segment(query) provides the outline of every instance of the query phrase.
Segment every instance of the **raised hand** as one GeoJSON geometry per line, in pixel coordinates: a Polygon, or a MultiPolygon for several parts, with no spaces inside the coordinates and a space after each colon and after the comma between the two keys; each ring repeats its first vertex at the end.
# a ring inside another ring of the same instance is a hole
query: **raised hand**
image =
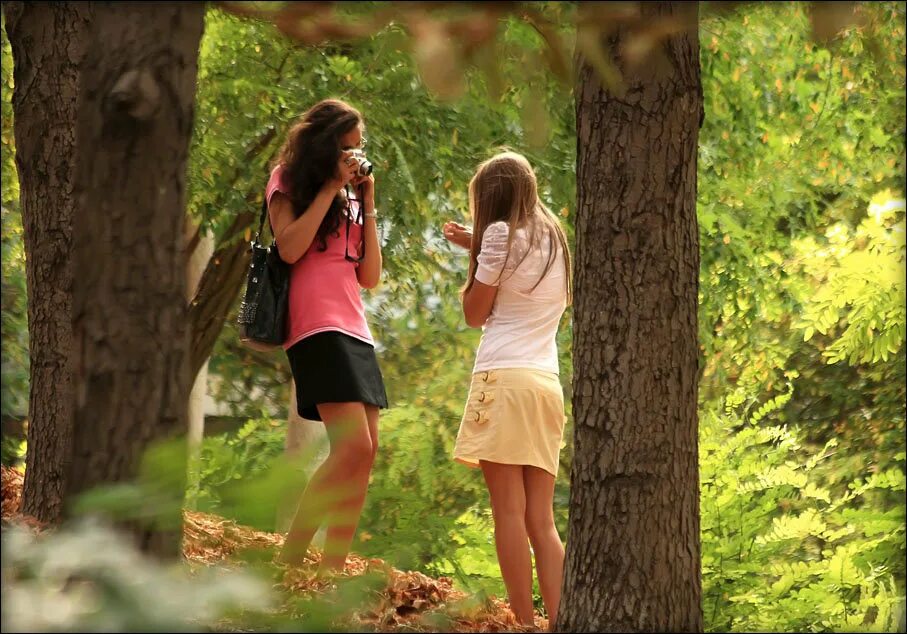
{"type": "Polygon", "coordinates": [[[443,234],[446,239],[452,243],[464,249],[470,249],[472,240],[472,229],[452,221],[449,221],[443,225],[443,234]]]}

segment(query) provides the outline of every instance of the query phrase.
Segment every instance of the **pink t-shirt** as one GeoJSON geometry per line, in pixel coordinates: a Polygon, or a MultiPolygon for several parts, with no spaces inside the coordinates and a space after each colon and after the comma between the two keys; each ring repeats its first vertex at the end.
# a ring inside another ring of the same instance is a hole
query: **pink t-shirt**
{"type": "MultiPolygon", "coordinates": [[[[346,240],[346,222],[342,220],[339,227],[339,237],[328,233],[326,240],[327,250],[319,251],[319,241],[316,237],[304,255],[292,265],[290,275],[288,336],[283,348],[287,349],[308,336],[327,331],[341,332],[373,345],[374,341],[367,323],[356,272],[358,264],[345,259],[346,240]]],[[[287,193],[290,186],[282,181],[283,166],[276,166],[272,172],[266,188],[268,207],[275,192],[287,193]]],[[[349,244],[349,255],[358,258],[363,226],[354,222],[350,225],[349,244]]],[[[353,213],[358,213],[357,201],[352,201],[353,213]]]]}

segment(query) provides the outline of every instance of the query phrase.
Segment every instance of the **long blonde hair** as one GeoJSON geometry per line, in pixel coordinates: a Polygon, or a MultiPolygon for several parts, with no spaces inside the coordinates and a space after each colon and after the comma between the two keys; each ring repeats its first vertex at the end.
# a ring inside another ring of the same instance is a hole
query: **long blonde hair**
{"type": "MultiPolygon", "coordinates": [[[[553,266],[557,255],[554,245],[559,244],[564,257],[567,303],[572,303],[572,288],[571,261],[566,235],[556,217],[542,202],[538,196],[536,176],[528,160],[517,152],[503,151],[481,163],[469,184],[469,204],[473,222],[473,237],[470,250],[470,265],[463,293],[467,292],[474,284],[482,238],[487,227],[494,222],[505,221],[509,227],[505,265],[511,256],[511,248],[515,230],[519,227],[525,227],[529,233],[530,248],[540,245],[542,236],[547,235],[549,239],[548,259],[543,272],[531,290],[535,289],[553,266]]],[[[527,255],[528,250],[513,267],[517,267],[527,255]]]]}

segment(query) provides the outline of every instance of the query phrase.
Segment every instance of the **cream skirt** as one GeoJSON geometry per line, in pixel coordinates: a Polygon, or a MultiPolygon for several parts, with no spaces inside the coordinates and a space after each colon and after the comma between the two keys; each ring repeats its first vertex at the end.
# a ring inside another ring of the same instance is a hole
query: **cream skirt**
{"type": "Polygon", "coordinates": [[[470,467],[479,467],[479,460],[508,464],[537,466],[557,477],[560,450],[563,445],[564,411],[563,391],[557,374],[529,369],[496,369],[473,374],[468,400],[460,426],[454,450],[454,459],[470,467]]]}

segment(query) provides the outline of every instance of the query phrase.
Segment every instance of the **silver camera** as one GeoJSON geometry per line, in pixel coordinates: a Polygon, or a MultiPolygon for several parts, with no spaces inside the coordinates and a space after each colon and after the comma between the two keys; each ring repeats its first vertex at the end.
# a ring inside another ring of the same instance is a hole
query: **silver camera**
{"type": "Polygon", "coordinates": [[[357,162],[357,176],[369,176],[373,170],[373,164],[367,159],[364,151],[360,149],[351,149],[352,158],[357,162]]]}

